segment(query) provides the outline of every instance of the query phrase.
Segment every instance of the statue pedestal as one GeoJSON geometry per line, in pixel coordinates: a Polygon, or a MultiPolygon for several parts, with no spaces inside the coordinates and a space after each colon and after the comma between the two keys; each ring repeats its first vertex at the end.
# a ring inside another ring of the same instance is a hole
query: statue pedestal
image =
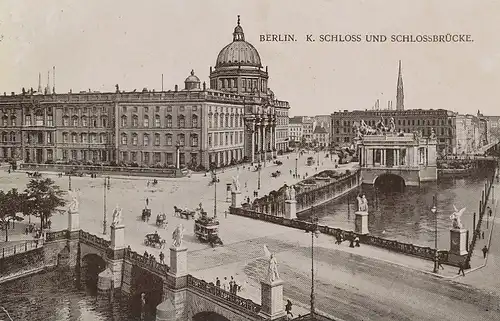
{"type": "Polygon", "coordinates": [[[296,203],[298,203],[294,200],[286,200],[285,203],[285,218],[291,219],[295,219],[297,218],[296,213],[296,203]]]}
{"type": "Polygon", "coordinates": [[[232,197],[231,206],[232,207],[241,207],[242,201],[243,203],[242,195],[241,191],[235,191],[231,192],[232,197]]]}
{"type": "Polygon", "coordinates": [[[70,210],[68,212],[68,229],[70,232],[79,230],[80,229],[79,224],[79,212],[77,211],[74,212],[70,210]]]}
{"type": "Polygon", "coordinates": [[[369,234],[368,223],[368,212],[366,211],[359,211],[355,212],[355,233],[362,234],[369,234]]]}
{"type": "Polygon", "coordinates": [[[124,249],[125,248],[125,244],[124,225],[120,225],[116,226],[117,225],[111,225],[110,230],[111,228],[111,243],[110,248],[114,250],[124,249]]]}
{"type": "Polygon", "coordinates": [[[450,249],[449,253],[451,254],[460,255],[460,256],[465,255],[468,253],[468,230],[466,229],[457,229],[454,228],[450,229],[450,249]]]}
{"type": "Polygon", "coordinates": [[[273,282],[267,282],[261,281],[261,311],[259,314],[267,320],[275,320],[280,318],[286,315],[284,308],[283,299],[283,286],[284,282],[280,279],[273,282]]]}
{"type": "Polygon", "coordinates": [[[187,248],[182,246],[180,247],[170,247],[170,273],[178,277],[184,276],[188,274],[187,269],[187,248]]]}
{"type": "Polygon", "coordinates": [[[231,202],[232,198],[231,197],[232,193],[231,188],[232,184],[231,183],[227,183],[226,186],[226,202],[231,202]]]}

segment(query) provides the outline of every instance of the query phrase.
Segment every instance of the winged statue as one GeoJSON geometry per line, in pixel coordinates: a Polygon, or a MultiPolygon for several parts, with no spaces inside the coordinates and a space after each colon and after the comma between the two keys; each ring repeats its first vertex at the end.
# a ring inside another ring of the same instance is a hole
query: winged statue
{"type": "Polygon", "coordinates": [[[463,226],[460,219],[466,209],[465,207],[459,210],[457,209],[455,205],[453,205],[454,209],[454,213],[451,215],[450,216],[451,221],[452,219],[453,228],[458,229],[462,229],[463,227],[463,226]]]}
{"type": "Polygon", "coordinates": [[[267,281],[271,283],[279,279],[280,279],[278,269],[278,265],[277,260],[274,254],[270,252],[266,245],[264,245],[264,252],[266,257],[268,258],[269,262],[268,270],[267,281]]]}

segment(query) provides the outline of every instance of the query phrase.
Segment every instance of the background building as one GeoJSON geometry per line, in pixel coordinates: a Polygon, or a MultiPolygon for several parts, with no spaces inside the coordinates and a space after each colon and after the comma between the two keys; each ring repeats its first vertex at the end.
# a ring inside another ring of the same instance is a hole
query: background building
{"type": "Polygon", "coordinates": [[[316,126],[313,133],[313,146],[316,147],[321,147],[325,148],[329,146],[329,134],[327,130],[324,127],[320,126],[316,126]]]}
{"type": "Polygon", "coordinates": [[[288,133],[290,141],[294,143],[295,144],[297,144],[301,142],[303,137],[303,127],[302,118],[300,117],[293,117],[289,119],[288,133]]]}

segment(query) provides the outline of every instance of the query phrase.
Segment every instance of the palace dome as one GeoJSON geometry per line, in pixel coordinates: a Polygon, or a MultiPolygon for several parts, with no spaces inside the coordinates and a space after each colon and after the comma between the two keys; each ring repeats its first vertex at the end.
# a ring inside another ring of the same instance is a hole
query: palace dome
{"type": "Polygon", "coordinates": [[[240,19],[238,15],[238,21],[237,25],[234,30],[233,35],[233,42],[229,44],[222,49],[218,55],[215,67],[238,66],[251,66],[261,68],[262,66],[260,56],[258,52],[253,45],[245,41],[243,29],[240,25],[240,19]]]}

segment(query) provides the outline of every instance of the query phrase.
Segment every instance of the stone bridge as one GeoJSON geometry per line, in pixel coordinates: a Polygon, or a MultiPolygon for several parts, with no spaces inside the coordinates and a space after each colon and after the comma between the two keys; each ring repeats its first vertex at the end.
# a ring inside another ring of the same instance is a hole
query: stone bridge
{"type": "MultiPolygon", "coordinates": [[[[0,265],[5,266],[18,260],[20,255],[30,258],[22,261],[26,263],[36,265],[36,269],[47,268],[75,269],[80,282],[97,285],[98,292],[104,295],[111,291],[120,290],[131,297],[132,304],[143,304],[143,309],[156,310],[156,321],[175,320],[281,320],[285,318],[283,295],[283,281],[261,282],[261,305],[215,286],[214,284],[196,278],[187,272],[187,247],[170,247],[170,265],[159,263],[155,259],[138,254],[124,244],[124,226],[111,226],[111,239],[107,240],[79,229],[78,222],[78,213],[70,213],[68,230],[46,233],[46,238],[42,245],[36,246],[30,251],[26,251],[1,258],[0,265]],[[146,301],[142,303],[141,296],[144,292],[146,301]]],[[[0,282],[4,275],[0,272],[0,282]]]]}

